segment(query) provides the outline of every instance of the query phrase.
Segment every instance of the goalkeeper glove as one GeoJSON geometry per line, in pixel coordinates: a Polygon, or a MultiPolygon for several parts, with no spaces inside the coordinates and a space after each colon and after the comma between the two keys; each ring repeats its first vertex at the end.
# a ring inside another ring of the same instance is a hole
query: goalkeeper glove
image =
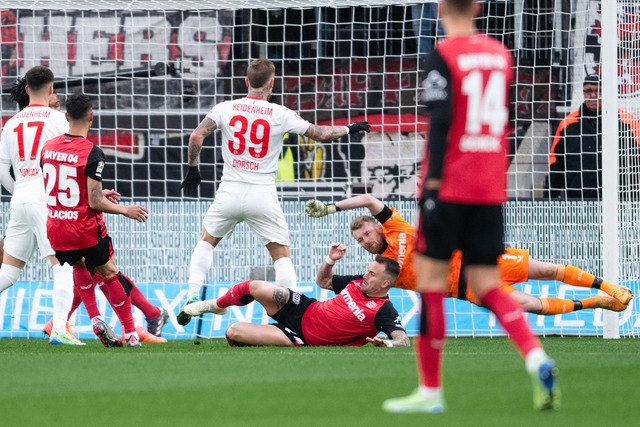
{"type": "Polygon", "coordinates": [[[180,186],[180,190],[184,190],[185,195],[190,196],[197,197],[197,188],[201,182],[201,176],[199,170],[197,166],[189,166],[187,174],[180,186]]]}
{"type": "Polygon", "coordinates": [[[306,202],[306,212],[308,216],[313,217],[322,217],[327,215],[332,214],[340,209],[334,204],[326,204],[321,201],[315,199],[311,199],[306,202]]]}
{"type": "Polygon", "coordinates": [[[366,132],[370,132],[370,127],[369,122],[365,121],[363,122],[355,122],[348,125],[347,126],[349,135],[361,132],[362,131],[366,132]]]}

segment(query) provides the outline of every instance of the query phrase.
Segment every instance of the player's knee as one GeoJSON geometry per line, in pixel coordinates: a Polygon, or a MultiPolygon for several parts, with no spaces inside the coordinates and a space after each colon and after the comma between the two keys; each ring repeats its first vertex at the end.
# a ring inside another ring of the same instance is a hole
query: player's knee
{"type": "Polygon", "coordinates": [[[259,280],[254,280],[249,283],[249,291],[251,295],[256,295],[254,294],[261,293],[259,292],[266,289],[270,286],[274,286],[273,285],[267,282],[259,280]]]}
{"type": "Polygon", "coordinates": [[[2,278],[2,282],[10,286],[16,283],[21,274],[22,269],[8,264],[3,264],[0,268],[0,275],[2,278]]]}
{"type": "Polygon", "coordinates": [[[237,323],[232,325],[228,327],[225,333],[225,337],[229,345],[232,346],[238,345],[242,343],[241,339],[242,335],[241,330],[241,326],[240,328],[237,323]]]}

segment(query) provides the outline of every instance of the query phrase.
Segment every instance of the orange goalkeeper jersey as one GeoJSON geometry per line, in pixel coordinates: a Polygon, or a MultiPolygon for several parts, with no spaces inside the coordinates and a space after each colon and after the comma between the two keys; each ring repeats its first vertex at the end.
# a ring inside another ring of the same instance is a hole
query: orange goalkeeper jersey
{"type": "MultiPolygon", "coordinates": [[[[401,268],[400,274],[394,287],[416,291],[415,269],[413,263],[413,254],[415,246],[415,228],[407,222],[394,208],[390,208],[394,215],[382,224],[383,234],[388,246],[381,255],[398,261],[401,268]]],[[[504,254],[499,257],[498,266],[500,270],[501,284],[506,290],[511,290],[513,284],[525,282],[528,280],[528,269],[529,257],[528,250],[523,249],[507,248],[504,254]]],[[[472,293],[464,277],[460,278],[463,262],[462,250],[455,250],[450,261],[448,284],[449,288],[448,296],[469,301],[477,305],[482,305],[478,298],[472,293]]]]}
{"type": "MultiPolygon", "coordinates": [[[[506,248],[505,253],[498,258],[498,266],[500,271],[501,287],[509,292],[513,290],[512,285],[528,281],[528,271],[529,257],[528,250],[524,249],[506,248]]],[[[474,304],[481,306],[482,304],[479,299],[472,293],[470,284],[466,282],[465,277],[460,275],[464,261],[462,251],[456,250],[451,257],[448,282],[449,282],[449,289],[448,296],[459,299],[468,301],[474,304]]]]}
{"type": "Polygon", "coordinates": [[[391,217],[382,224],[383,233],[387,246],[384,252],[379,255],[396,260],[400,266],[400,274],[395,284],[395,287],[411,290],[415,290],[415,272],[413,262],[413,254],[415,246],[415,228],[406,221],[394,208],[390,208],[393,213],[391,217]]]}

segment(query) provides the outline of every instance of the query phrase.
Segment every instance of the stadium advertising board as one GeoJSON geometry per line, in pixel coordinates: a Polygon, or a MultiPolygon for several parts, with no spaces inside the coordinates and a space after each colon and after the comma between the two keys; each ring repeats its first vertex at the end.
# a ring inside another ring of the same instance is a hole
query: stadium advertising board
{"type": "MultiPolygon", "coordinates": [[[[273,323],[259,304],[254,303],[241,307],[231,307],[224,317],[207,314],[184,327],[177,324],[175,315],[185,299],[187,284],[137,284],[142,292],[147,295],[151,303],[163,307],[173,314],[163,331],[163,336],[169,339],[191,339],[197,336],[208,338],[223,338],[226,329],[234,322],[249,322],[261,324],[273,323]]],[[[42,338],[42,328],[52,315],[51,282],[19,282],[0,296],[0,338],[42,338]]],[[[485,309],[474,306],[467,302],[448,298],[446,302],[448,336],[500,336],[505,334],[494,317],[485,309]]],[[[546,335],[602,335],[603,320],[602,309],[581,311],[553,316],[526,315],[534,332],[546,335]]],[[[392,288],[390,296],[401,317],[408,333],[413,336],[418,334],[418,311],[420,304],[418,295],[413,292],[392,288]]],[[[553,282],[532,281],[518,286],[523,291],[544,297],[554,295],[573,299],[586,297],[592,293],[588,290],[574,288],[564,285],[558,286],[553,282]]],[[[630,334],[636,336],[640,335],[640,317],[634,314],[639,310],[639,302],[635,298],[629,307],[619,318],[621,335],[630,334]]],[[[91,323],[85,311],[82,309],[71,318],[76,335],[82,339],[94,339],[91,323]]],[[[102,294],[98,291],[98,307],[111,327],[120,334],[120,324],[102,294]]],[[[332,297],[334,293],[318,288],[314,283],[304,283],[298,290],[319,300],[325,300],[332,297]]],[[[206,298],[216,298],[226,292],[232,284],[223,282],[203,287],[206,298]]],[[[133,315],[137,325],[144,325],[144,315],[136,308],[133,315]]],[[[624,285],[637,290],[640,282],[629,282],[624,285]]]]}

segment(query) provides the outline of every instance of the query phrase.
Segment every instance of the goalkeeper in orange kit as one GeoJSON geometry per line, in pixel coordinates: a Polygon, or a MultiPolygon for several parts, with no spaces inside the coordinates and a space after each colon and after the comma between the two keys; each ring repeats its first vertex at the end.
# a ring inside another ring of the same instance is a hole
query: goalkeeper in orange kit
{"type": "MultiPolygon", "coordinates": [[[[600,308],[618,312],[625,310],[632,298],[631,292],[627,289],[611,283],[573,266],[543,262],[530,258],[527,250],[508,248],[498,261],[501,278],[502,289],[527,312],[543,315],[556,315],[584,309],[600,308]],[[530,280],[554,280],[578,287],[598,289],[610,296],[599,295],[577,300],[554,298],[539,298],[516,289],[512,286],[530,280]]],[[[312,217],[320,217],[340,211],[367,207],[373,216],[360,216],[350,222],[351,234],[364,249],[373,254],[377,254],[394,259],[401,265],[401,271],[395,287],[411,290],[417,289],[412,258],[415,240],[415,228],[404,220],[398,212],[371,195],[360,195],[329,204],[313,199],[306,202],[306,213],[312,217]]],[[[460,251],[455,251],[450,261],[448,296],[482,306],[480,300],[472,293],[464,275],[460,274],[465,263],[464,254],[460,251]]]]}

